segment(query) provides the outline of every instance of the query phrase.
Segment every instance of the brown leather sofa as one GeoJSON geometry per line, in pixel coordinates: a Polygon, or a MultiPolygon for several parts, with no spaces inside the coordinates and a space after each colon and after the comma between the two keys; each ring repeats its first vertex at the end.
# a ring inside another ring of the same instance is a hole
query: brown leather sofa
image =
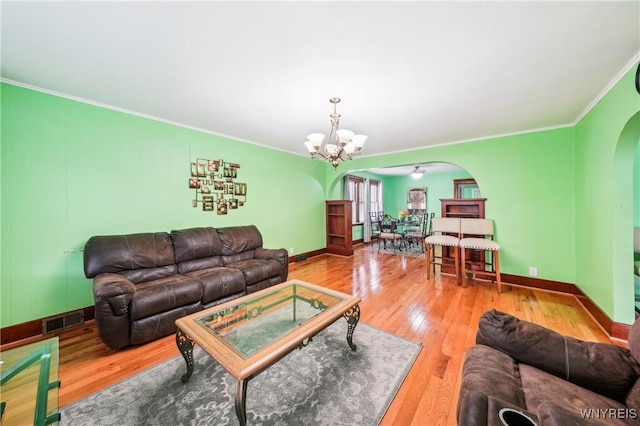
{"type": "Polygon", "coordinates": [[[464,359],[457,413],[458,424],[462,426],[523,424],[536,424],[542,426],[597,425],[640,425],[640,320],[633,325],[629,337],[629,349],[611,344],[588,342],[565,336],[543,327],[492,309],[481,316],[475,345],[468,350],[464,359]]]}
{"type": "Polygon", "coordinates": [[[213,229],[212,227],[194,228],[164,232],[90,237],[84,248],[84,270],[86,278],[93,278],[96,323],[100,337],[109,347],[116,349],[148,342],[176,332],[175,319],[285,281],[288,275],[288,252],[284,249],[266,249],[262,247],[262,237],[255,225],[213,229]]]}

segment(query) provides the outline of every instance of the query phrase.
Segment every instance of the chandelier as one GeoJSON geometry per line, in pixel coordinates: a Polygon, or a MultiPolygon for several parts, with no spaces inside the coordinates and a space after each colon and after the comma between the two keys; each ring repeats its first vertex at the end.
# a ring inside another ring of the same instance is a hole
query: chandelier
{"type": "Polygon", "coordinates": [[[427,172],[423,169],[419,169],[421,168],[419,166],[415,166],[414,170],[410,173],[411,177],[415,179],[419,179],[427,172]]]}
{"type": "Polygon", "coordinates": [[[339,129],[339,123],[341,115],[336,112],[336,105],[342,100],[338,97],[334,97],[329,100],[333,105],[334,111],[330,114],[331,128],[326,142],[323,147],[323,142],[325,135],[321,133],[314,133],[307,136],[308,140],[305,144],[312,158],[321,158],[331,163],[336,170],[340,161],[350,160],[361,152],[362,148],[367,137],[366,135],[357,135],[352,131],[344,129],[339,129]],[[336,137],[334,141],[331,140],[332,136],[336,137]]]}

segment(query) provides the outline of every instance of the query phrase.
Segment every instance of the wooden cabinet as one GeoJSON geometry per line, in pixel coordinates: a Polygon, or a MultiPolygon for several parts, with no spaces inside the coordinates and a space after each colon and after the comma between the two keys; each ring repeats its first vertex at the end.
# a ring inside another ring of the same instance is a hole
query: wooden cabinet
{"type": "Polygon", "coordinates": [[[441,199],[441,217],[479,218],[485,218],[485,198],[467,199],[462,199],[456,198],[454,199],[441,199]]]}
{"type": "MultiPolygon", "coordinates": [[[[466,199],[455,198],[453,199],[441,199],[441,217],[476,218],[485,218],[485,198],[466,199]]],[[[442,271],[448,273],[455,273],[454,262],[450,247],[443,247],[443,261],[442,271]]],[[[478,263],[482,260],[483,252],[476,250],[467,250],[467,261],[470,263],[478,263]]]]}
{"type": "Polygon", "coordinates": [[[330,253],[348,256],[353,255],[352,232],[352,201],[346,200],[328,200],[326,203],[326,244],[327,252],[330,253]]]}

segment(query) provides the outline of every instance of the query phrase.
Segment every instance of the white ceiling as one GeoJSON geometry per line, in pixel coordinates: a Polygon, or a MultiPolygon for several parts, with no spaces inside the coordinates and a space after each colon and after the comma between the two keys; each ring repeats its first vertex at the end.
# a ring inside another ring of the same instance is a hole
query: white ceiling
{"type": "Polygon", "coordinates": [[[1,75],[3,80],[30,86],[303,155],[306,134],[329,131],[330,97],[340,96],[341,126],[368,135],[364,156],[572,124],[640,57],[640,2],[521,2],[27,2],[1,2],[1,75]]]}
{"type": "Polygon", "coordinates": [[[418,163],[410,165],[402,166],[379,168],[375,168],[367,169],[368,172],[374,173],[379,175],[394,176],[403,176],[410,175],[413,170],[417,167],[425,172],[425,175],[431,175],[439,173],[447,173],[460,172],[465,170],[458,166],[450,163],[438,162],[432,162],[430,163],[418,163]]]}

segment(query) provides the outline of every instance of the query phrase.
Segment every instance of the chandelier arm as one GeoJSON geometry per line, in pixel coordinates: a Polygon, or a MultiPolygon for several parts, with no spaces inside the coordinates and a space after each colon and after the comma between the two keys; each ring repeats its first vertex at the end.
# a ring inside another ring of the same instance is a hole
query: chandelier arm
{"type": "Polygon", "coordinates": [[[312,158],[316,158],[314,157],[318,156],[325,160],[329,160],[331,158],[318,151],[311,155],[312,158]]]}

